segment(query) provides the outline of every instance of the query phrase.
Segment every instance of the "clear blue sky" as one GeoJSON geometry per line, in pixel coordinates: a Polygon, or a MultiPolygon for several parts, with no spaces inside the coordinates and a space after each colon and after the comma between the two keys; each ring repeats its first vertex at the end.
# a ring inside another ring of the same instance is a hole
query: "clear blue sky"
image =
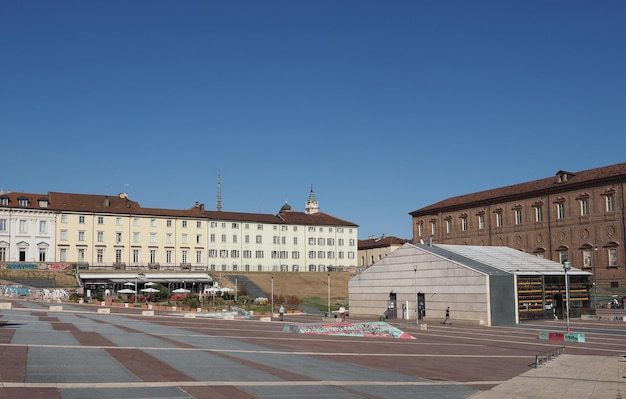
{"type": "Polygon", "coordinates": [[[551,176],[560,170],[576,171],[626,162],[626,1],[616,1],[248,1],[125,1],[1,0],[0,5],[0,188],[37,193],[52,191],[114,195],[125,190],[144,207],[184,209],[199,201],[209,209],[216,208],[217,174],[221,172],[223,207],[225,211],[276,213],[285,202],[302,212],[312,185],[322,211],[360,225],[359,239],[374,235],[412,236],[409,212],[448,197],[551,176]]]}

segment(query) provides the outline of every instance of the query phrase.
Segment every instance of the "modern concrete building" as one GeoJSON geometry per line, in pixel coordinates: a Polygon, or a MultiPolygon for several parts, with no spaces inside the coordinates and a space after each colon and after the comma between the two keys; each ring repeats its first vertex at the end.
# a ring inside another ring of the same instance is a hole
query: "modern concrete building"
{"type": "MultiPolygon", "coordinates": [[[[450,307],[453,321],[491,326],[496,325],[511,325],[525,319],[563,317],[566,292],[564,267],[559,263],[506,247],[413,244],[407,243],[350,280],[349,285],[350,314],[356,316],[375,316],[384,315],[388,318],[410,320],[427,323],[443,321],[446,308],[450,307]]],[[[570,306],[574,313],[589,306],[590,273],[573,268],[568,272],[570,291],[570,306]]]]}
{"type": "Polygon", "coordinates": [[[358,240],[358,266],[360,270],[369,267],[406,243],[410,241],[410,240],[398,238],[393,236],[385,236],[384,234],[380,237],[371,237],[366,240],[358,240]]]}
{"type": "Polygon", "coordinates": [[[568,261],[575,267],[591,272],[598,287],[609,289],[623,288],[626,283],[626,255],[624,243],[626,236],[626,204],[625,199],[626,163],[577,172],[558,171],[555,176],[505,187],[448,198],[411,212],[414,243],[431,241],[438,244],[506,246],[561,263],[568,261]]]}

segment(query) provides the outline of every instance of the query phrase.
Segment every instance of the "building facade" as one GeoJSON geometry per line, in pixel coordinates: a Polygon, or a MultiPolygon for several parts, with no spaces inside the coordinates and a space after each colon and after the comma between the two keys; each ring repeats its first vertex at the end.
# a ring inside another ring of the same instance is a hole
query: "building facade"
{"type": "Polygon", "coordinates": [[[366,240],[358,240],[358,268],[363,269],[371,266],[376,262],[382,259],[406,243],[410,241],[410,240],[398,238],[393,236],[385,236],[384,234],[380,237],[371,237],[366,240]]]}
{"type": "Polygon", "coordinates": [[[45,194],[6,193],[0,196],[0,262],[53,262],[73,264],[82,269],[123,270],[229,271],[262,271],[325,272],[331,268],[356,266],[358,225],[334,217],[319,211],[319,205],[311,189],[304,212],[296,212],[286,203],[276,215],[214,211],[207,210],[199,203],[186,210],[144,208],[124,194],[114,196],[52,192],[45,194]]]}
{"type": "Polygon", "coordinates": [[[573,173],[561,170],[553,177],[450,198],[411,212],[414,243],[430,241],[440,244],[506,246],[561,263],[568,260],[572,266],[592,273],[596,288],[623,288],[626,284],[626,255],[624,244],[626,233],[624,193],[625,195],[626,163],[573,173]]]}

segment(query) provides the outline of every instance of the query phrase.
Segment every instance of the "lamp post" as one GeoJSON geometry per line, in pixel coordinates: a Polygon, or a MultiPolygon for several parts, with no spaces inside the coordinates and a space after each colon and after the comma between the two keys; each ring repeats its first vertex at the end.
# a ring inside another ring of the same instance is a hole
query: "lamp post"
{"type": "Polygon", "coordinates": [[[419,306],[418,290],[417,283],[417,266],[414,266],[414,277],[415,297],[415,304],[416,324],[420,325],[419,324],[420,313],[419,306]]]}
{"type": "Polygon", "coordinates": [[[271,321],[273,316],[274,298],[274,277],[272,274],[271,281],[271,306],[270,317],[270,321],[271,321]]]}
{"type": "Polygon", "coordinates": [[[565,282],[566,298],[566,321],[567,333],[570,333],[570,307],[569,282],[569,278],[567,273],[571,266],[570,262],[566,261],[563,264],[565,282]]]}
{"type": "Polygon", "coordinates": [[[328,273],[328,316],[330,319],[331,315],[331,286],[330,273],[328,273]]]}
{"type": "Polygon", "coordinates": [[[597,287],[596,266],[597,262],[596,258],[596,254],[597,248],[595,245],[592,248],[592,253],[593,279],[593,283],[592,281],[594,291],[593,296],[593,302],[592,300],[593,309],[596,309],[597,303],[597,287]]]}
{"type": "Polygon", "coordinates": [[[237,303],[238,295],[238,279],[239,278],[235,277],[235,303],[237,303]]]}
{"type": "Polygon", "coordinates": [[[139,292],[138,287],[138,282],[139,278],[142,278],[142,280],[145,276],[145,274],[141,273],[135,276],[135,297],[134,295],[135,300],[134,303],[137,304],[137,297],[139,292]]]}

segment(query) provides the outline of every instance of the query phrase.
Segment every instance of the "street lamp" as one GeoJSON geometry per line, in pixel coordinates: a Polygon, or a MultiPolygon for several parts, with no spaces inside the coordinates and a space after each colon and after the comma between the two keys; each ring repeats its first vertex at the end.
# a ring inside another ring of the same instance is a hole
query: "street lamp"
{"type": "Polygon", "coordinates": [[[415,304],[416,324],[420,325],[419,324],[419,320],[420,316],[418,292],[417,281],[417,266],[414,266],[414,276],[415,296],[415,304]]]}
{"type": "Polygon", "coordinates": [[[145,274],[141,273],[137,275],[136,274],[135,283],[135,294],[134,298],[135,300],[135,304],[137,304],[137,298],[139,290],[138,289],[138,282],[139,278],[143,279],[145,276],[145,274]]]}
{"type": "Polygon", "coordinates": [[[270,321],[271,321],[273,316],[274,300],[274,277],[272,274],[271,281],[271,304],[270,321]]]}
{"type": "Polygon", "coordinates": [[[331,315],[331,286],[330,273],[328,273],[328,316],[330,319],[331,315]]]}
{"type": "Polygon", "coordinates": [[[566,261],[563,263],[564,275],[565,279],[566,301],[566,319],[567,333],[570,333],[570,308],[569,281],[569,277],[567,273],[571,266],[570,262],[566,261]]]}

